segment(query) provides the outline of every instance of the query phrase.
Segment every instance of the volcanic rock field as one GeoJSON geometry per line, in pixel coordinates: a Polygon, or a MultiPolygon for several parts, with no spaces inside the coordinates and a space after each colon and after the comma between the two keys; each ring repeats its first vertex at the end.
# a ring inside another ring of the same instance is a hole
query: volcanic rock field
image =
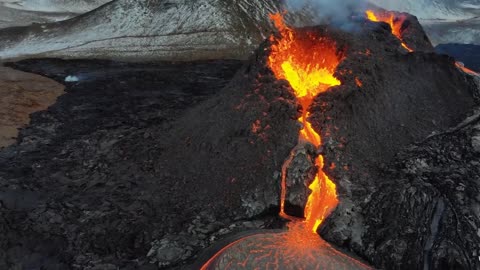
{"type": "MultiPolygon", "coordinates": [[[[290,4],[241,1],[229,5],[216,1],[142,1],[80,1],[73,11],[95,9],[66,21],[0,29],[0,57],[0,162],[0,269],[73,269],[104,270],[205,269],[480,269],[480,81],[477,45],[449,44],[434,46],[420,19],[411,14],[385,10],[375,5],[353,4],[345,19],[325,17],[315,20],[316,7],[282,11],[290,4]],[[126,21],[129,9],[140,17],[126,21]],[[107,25],[109,31],[98,30],[107,25]]],[[[29,2],[4,3],[5,7],[26,12],[29,2]]],[[[68,1],[52,1],[50,5],[69,9],[68,1]]]]}

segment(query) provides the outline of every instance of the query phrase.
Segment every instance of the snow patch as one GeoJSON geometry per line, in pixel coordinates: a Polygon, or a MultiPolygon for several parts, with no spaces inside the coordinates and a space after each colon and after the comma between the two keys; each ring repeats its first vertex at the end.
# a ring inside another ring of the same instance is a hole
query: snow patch
{"type": "Polygon", "coordinates": [[[65,82],[78,82],[80,80],[79,77],[71,75],[70,75],[65,78],[65,82]]]}

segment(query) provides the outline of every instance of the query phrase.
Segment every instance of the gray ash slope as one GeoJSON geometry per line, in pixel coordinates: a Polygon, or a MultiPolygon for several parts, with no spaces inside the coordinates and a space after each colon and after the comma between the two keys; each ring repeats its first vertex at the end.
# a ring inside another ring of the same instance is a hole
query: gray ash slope
{"type": "MultiPolygon", "coordinates": [[[[228,58],[245,59],[272,30],[268,14],[282,10],[282,5],[275,1],[220,1],[154,0],[116,0],[93,11],[69,20],[56,23],[37,25],[21,28],[12,28],[0,30],[2,41],[0,45],[0,58],[7,58],[40,56],[74,58],[147,59],[183,60],[228,58]]],[[[291,22],[306,22],[307,16],[290,16],[291,22]]]]}

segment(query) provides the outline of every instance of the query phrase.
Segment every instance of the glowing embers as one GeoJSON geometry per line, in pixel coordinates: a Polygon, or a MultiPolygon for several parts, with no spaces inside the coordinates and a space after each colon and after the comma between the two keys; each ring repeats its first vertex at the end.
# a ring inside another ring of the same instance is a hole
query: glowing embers
{"type": "Polygon", "coordinates": [[[389,24],[392,30],[392,34],[398,38],[401,42],[401,45],[410,52],[414,52],[412,51],[414,50],[407,46],[403,40],[402,33],[402,26],[406,18],[402,15],[403,16],[395,16],[395,13],[391,12],[381,12],[376,13],[372,10],[367,10],[366,12],[366,16],[370,21],[377,22],[383,22],[389,24]]]}
{"type": "MultiPolygon", "coordinates": [[[[296,96],[303,108],[303,112],[299,120],[303,127],[299,135],[301,142],[309,142],[318,148],[322,144],[321,137],[313,128],[308,120],[309,116],[308,110],[315,96],[328,90],[330,87],[342,84],[334,75],[336,69],[342,59],[342,55],[337,49],[335,42],[326,37],[315,36],[314,34],[305,34],[299,35],[285,25],[281,14],[275,14],[270,16],[274,22],[281,35],[279,39],[271,38],[272,44],[271,50],[268,60],[268,65],[278,79],[286,79],[292,87],[296,96]]],[[[309,187],[311,191],[304,210],[306,228],[315,232],[324,219],[337,206],[336,186],[323,171],[323,156],[318,156],[315,161],[318,171],[317,175],[309,187]]],[[[286,216],[284,209],[286,189],[285,184],[285,168],[288,164],[288,159],[283,169],[281,203],[281,216],[286,216]]]]}

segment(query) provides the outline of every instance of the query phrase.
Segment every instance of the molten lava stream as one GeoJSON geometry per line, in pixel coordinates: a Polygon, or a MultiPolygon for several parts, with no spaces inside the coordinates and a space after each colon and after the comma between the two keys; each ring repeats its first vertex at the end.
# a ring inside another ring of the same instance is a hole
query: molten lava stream
{"type": "Polygon", "coordinates": [[[466,67],[462,64],[460,62],[456,62],[455,64],[457,68],[461,69],[464,72],[470,75],[475,76],[480,76],[480,74],[466,67]]]}
{"type": "Polygon", "coordinates": [[[396,18],[394,13],[392,12],[386,12],[382,14],[378,13],[376,13],[372,10],[367,10],[365,13],[367,18],[371,21],[376,22],[383,22],[389,24],[392,30],[392,34],[398,38],[401,42],[401,45],[410,52],[413,52],[414,50],[407,46],[403,40],[401,29],[403,24],[405,20],[405,18],[401,17],[400,18],[396,18]]]}
{"type": "MultiPolygon", "coordinates": [[[[225,246],[202,265],[201,270],[222,269],[340,269],[357,270],[370,269],[368,266],[338,251],[316,234],[317,229],[324,219],[338,204],[335,185],[323,171],[324,163],[324,157],[320,155],[315,160],[318,172],[314,180],[309,187],[311,192],[304,210],[305,222],[290,222],[288,231],[282,232],[253,232],[252,235],[243,237],[225,246]]],[[[335,42],[327,38],[310,35],[303,35],[297,38],[297,33],[285,25],[281,14],[270,15],[281,35],[279,39],[271,38],[272,43],[271,50],[268,60],[268,65],[278,79],[288,80],[297,98],[303,109],[303,113],[298,120],[303,126],[299,133],[299,145],[308,142],[318,148],[322,143],[322,137],[313,129],[309,119],[309,109],[315,96],[341,83],[334,75],[335,70],[342,59],[338,54],[335,42]]],[[[286,183],[286,174],[288,167],[294,156],[294,150],[290,158],[286,160],[282,169],[281,216],[293,219],[285,213],[286,183]]]]}
{"type": "MultiPolygon", "coordinates": [[[[281,38],[277,40],[272,37],[270,41],[275,42],[272,46],[268,61],[269,66],[277,78],[288,80],[303,109],[302,115],[298,121],[304,126],[299,135],[299,141],[309,142],[318,148],[322,143],[321,136],[313,129],[311,124],[308,120],[309,116],[308,109],[317,95],[328,90],[332,86],[341,85],[340,81],[334,77],[334,72],[341,60],[337,53],[336,43],[326,37],[316,37],[312,35],[307,38],[297,39],[294,31],[285,25],[281,14],[274,14],[270,17],[280,32],[281,38]]],[[[314,180],[309,187],[311,191],[304,212],[306,228],[316,233],[317,229],[324,219],[338,204],[335,185],[323,171],[324,163],[321,155],[314,160],[319,171],[314,180]]],[[[284,163],[282,179],[281,210],[280,215],[286,217],[285,209],[286,187],[285,181],[286,168],[284,163]]]]}

